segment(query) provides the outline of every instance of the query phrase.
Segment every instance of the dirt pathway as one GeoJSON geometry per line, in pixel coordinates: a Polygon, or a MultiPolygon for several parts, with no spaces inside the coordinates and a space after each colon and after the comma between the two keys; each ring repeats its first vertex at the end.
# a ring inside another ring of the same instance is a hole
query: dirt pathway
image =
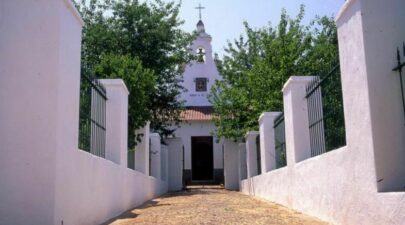
{"type": "Polygon", "coordinates": [[[314,218],[301,214],[279,205],[262,201],[242,194],[238,192],[227,191],[222,189],[191,189],[186,191],[171,193],[150,201],[139,207],[129,211],[114,219],[105,224],[120,225],[145,224],[174,225],[215,224],[242,224],[251,225],[255,224],[278,225],[324,225],[325,223],[314,218]]]}

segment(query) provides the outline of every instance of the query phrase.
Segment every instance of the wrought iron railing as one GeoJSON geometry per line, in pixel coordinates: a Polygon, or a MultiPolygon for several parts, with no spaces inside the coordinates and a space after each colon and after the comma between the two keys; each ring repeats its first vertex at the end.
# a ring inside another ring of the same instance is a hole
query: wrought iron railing
{"type": "Polygon", "coordinates": [[[275,119],[273,129],[274,127],[275,143],[275,153],[276,165],[276,169],[287,166],[286,157],[286,146],[285,131],[284,114],[282,113],[275,119]]]}
{"type": "Polygon", "coordinates": [[[261,161],[260,140],[260,135],[257,135],[256,140],[256,152],[257,168],[257,173],[258,175],[261,174],[261,161]]]}
{"type": "MultiPolygon", "coordinates": [[[[405,60],[403,63],[401,60],[401,53],[399,48],[397,48],[396,56],[397,58],[397,66],[392,70],[398,72],[399,72],[400,83],[401,91],[402,104],[403,108],[404,118],[405,116],[405,101],[404,90],[404,86],[402,74],[402,71],[405,66],[405,60]]],[[[403,43],[402,51],[402,53],[405,58],[405,43],[403,43]]]]}
{"type": "Polygon", "coordinates": [[[81,76],[80,97],[80,107],[79,130],[79,149],[89,152],[93,154],[101,157],[105,157],[106,121],[106,103],[107,99],[106,95],[106,91],[103,85],[96,79],[91,79],[84,75],[81,76]]]}
{"type": "Polygon", "coordinates": [[[307,87],[307,95],[306,95],[308,106],[309,130],[310,135],[311,153],[312,156],[319,155],[346,145],[344,115],[340,71],[340,65],[338,61],[331,63],[328,71],[314,78],[307,87]]]}

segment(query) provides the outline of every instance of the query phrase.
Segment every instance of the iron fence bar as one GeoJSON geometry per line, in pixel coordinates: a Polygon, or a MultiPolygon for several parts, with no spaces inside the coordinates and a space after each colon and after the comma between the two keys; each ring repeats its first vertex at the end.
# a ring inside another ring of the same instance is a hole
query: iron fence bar
{"type": "Polygon", "coordinates": [[[91,86],[92,87],[106,100],[107,100],[106,91],[97,80],[98,79],[92,79],[84,75],[82,75],[83,78],[88,81],[91,86]]]}
{"type": "Polygon", "coordinates": [[[92,122],[98,127],[102,129],[102,130],[106,130],[106,129],[103,125],[99,124],[96,120],[90,119],[91,121],[92,122]]]}
{"type": "Polygon", "coordinates": [[[324,119],[330,118],[333,114],[332,113],[328,113],[326,116],[322,116],[324,117],[320,119],[311,124],[309,127],[310,128],[318,124],[323,121],[324,121],[324,119]]]}
{"type": "Polygon", "coordinates": [[[274,121],[275,121],[273,127],[274,128],[275,128],[281,123],[284,121],[284,113],[281,113],[280,115],[276,117],[274,121]]]}
{"type": "Polygon", "coordinates": [[[326,75],[317,83],[314,87],[310,88],[310,91],[307,90],[307,94],[306,94],[305,98],[308,98],[311,94],[312,96],[312,93],[322,85],[340,66],[339,64],[337,65],[326,75]]]}

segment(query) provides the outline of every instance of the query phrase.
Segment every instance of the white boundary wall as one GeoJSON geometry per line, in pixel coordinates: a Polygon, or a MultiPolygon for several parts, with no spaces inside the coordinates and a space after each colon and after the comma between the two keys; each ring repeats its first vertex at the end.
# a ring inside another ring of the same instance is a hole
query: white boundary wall
{"type": "Polygon", "coordinates": [[[287,167],[273,170],[261,175],[246,179],[241,181],[241,191],[246,194],[254,195],[289,207],[332,223],[349,225],[368,224],[382,224],[399,225],[405,222],[405,193],[403,188],[405,184],[405,144],[404,138],[405,132],[398,73],[391,72],[396,63],[395,46],[401,46],[405,38],[405,29],[403,29],[405,0],[349,0],[345,4],[337,19],[346,129],[346,146],[310,159],[309,139],[306,118],[307,110],[304,102],[305,98],[302,88],[306,78],[292,77],[284,87],[284,106],[287,147],[287,167]]]}
{"type": "Polygon", "coordinates": [[[106,85],[108,98],[107,105],[107,118],[115,117],[115,123],[107,123],[107,159],[100,158],[78,149],[80,65],[81,30],[83,22],[70,0],[50,0],[27,1],[1,0],[0,5],[0,99],[2,106],[0,112],[0,224],[20,224],[47,225],[62,224],[66,225],[99,224],[123,212],[167,191],[167,183],[127,168],[126,154],[127,148],[127,130],[126,118],[128,93],[122,81],[116,80],[103,81],[106,85]]]}

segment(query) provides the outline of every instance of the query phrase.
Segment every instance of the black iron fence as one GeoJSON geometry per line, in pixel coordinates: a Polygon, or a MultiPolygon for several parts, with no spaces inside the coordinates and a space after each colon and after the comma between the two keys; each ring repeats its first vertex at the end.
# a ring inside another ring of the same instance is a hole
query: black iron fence
{"type": "MultiPolygon", "coordinates": [[[[400,84],[401,90],[401,94],[403,110],[404,115],[405,117],[405,104],[404,87],[402,73],[403,67],[405,67],[405,60],[403,63],[401,60],[401,53],[399,48],[397,48],[396,56],[397,58],[397,66],[392,70],[398,72],[399,72],[400,84]]],[[[404,42],[402,49],[403,52],[402,53],[405,58],[405,44],[404,42]]]]}
{"type": "Polygon", "coordinates": [[[106,91],[103,85],[96,79],[91,79],[84,75],[81,76],[80,97],[80,107],[79,130],[79,148],[85,151],[89,152],[93,154],[101,157],[105,157],[105,150],[106,128],[106,103],[107,99],[106,95],[106,91]]]}
{"type": "Polygon", "coordinates": [[[319,155],[346,145],[344,115],[340,71],[340,65],[338,61],[331,63],[327,71],[316,77],[313,80],[307,87],[307,94],[309,126],[311,150],[311,155],[314,156],[319,155]]]}
{"type": "Polygon", "coordinates": [[[276,169],[279,168],[284,167],[287,165],[286,158],[286,148],[285,131],[284,114],[282,113],[275,119],[273,129],[274,127],[275,143],[275,151],[276,165],[276,169]]]}
{"type": "Polygon", "coordinates": [[[260,140],[260,135],[257,135],[256,140],[256,152],[257,168],[257,173],[258,175],[261,174],[261,161],[260,140]]]}

